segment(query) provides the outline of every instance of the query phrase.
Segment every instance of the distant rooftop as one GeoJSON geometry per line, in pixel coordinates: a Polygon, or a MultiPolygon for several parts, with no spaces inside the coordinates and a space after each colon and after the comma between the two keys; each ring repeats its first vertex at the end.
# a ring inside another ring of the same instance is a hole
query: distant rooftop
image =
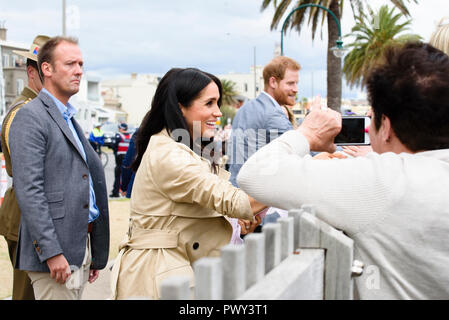
{"type": "Polygon", "coordinates": [[[29,50],[30,46],[31,45],[24,44],[19,42],[6,40],[0,40],[0,45],[3,46],[16,48],[25,50],[29,50]]]}

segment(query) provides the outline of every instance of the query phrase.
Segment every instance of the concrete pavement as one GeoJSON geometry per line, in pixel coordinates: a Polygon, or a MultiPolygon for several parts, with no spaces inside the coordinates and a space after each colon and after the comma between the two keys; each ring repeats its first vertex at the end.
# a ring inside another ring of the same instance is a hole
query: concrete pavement
{"type": "MultiPolygon", "coordinates": [[[[111,272],[110,269],[113,264],[113,260],[110,260],[106,268],[100,271],[99,277],[93,284],[87,283],[82,296],[82,300],[102,300],[109,299],[111,295],[110,284],[110,276],[111,272]]],[[[115,159],[113,152],[108,148],[104,148],[103,151],[108,153],[108,163],[104,170],[105,170],[105,175],[108,195],[111,194],[114,181],[114,177],[115,159]]]]}
{"type": "Polygon", "coordinates": [[[98,278],[93,284],[87,283],[82,296],[82,300],[105,300],[110,299],[111,295],[110,282],[111,272],[111,268],[113,264],[114,260],[111,260],[105,269],[101,270],[98,278]]]}

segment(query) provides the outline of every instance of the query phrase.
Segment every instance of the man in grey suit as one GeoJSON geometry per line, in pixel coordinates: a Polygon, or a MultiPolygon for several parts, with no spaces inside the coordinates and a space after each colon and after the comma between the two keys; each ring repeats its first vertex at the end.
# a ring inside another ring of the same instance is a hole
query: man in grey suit
{"type": "Polygon", "coordinates": [[[44,87],[37,97],[18,111],[11,126],[10,151],[12,160],[15,191],[22,216],[20,223],[19,237],[15,268],[27,271],[32,283],[36,299],[80,299],[85,284],[96,280],[100,271],[107,265],[109,250],[109,222],[107,193],[103,168],[99,158],[86,139],[81,128],[73,117],[77,110],[68,102],[70,97],[78,92],[83,70],[83,58],[76,39],[56,37],[50,39],[40,50],[38,56],[38,65],[44,87]]]}
{"type": "Polygon", "coordinates": [[[264,91],[255,99],[248,101],[238,110],[232,124],[232,132],[227,147],[227,154],[229,157],[229,170],[231,174],[230,180],[233,185],[238,187],[236,179],[241,167],[251,155],[263,146],[287,131],[293,129],[292,125],[282,109],[281,105],[294,105],[296,101],[296,95],[298,91],[298,82],[300,66],[297,62],[287,57],[281,56],[273,59],[265,66],[263,71],[264,85],[264,91]]]}

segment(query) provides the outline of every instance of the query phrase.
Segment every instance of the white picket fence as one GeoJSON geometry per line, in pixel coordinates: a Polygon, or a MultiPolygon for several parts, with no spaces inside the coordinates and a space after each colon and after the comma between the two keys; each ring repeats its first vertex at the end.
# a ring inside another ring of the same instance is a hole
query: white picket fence
{"type": "Polygon", "coordinates": [[[214,300],[228,299],[253,300],[285,300],[312,299],[349,300],[353,299],[353,278],[363,273],[363,263],[353,260],[353,240],[314,216],[314,206],[303,205],[300,210],[291,210],[286,218],[279,218],[277,222],[264,225],[262,233],[254,233],[246,236],[244,245],[228,245],[222,248],[220,258],[202,258],[194,263],[195,285],[194,292],[189,288],[190,278],[179,276],[166,279],[161,283],[161,298],[169,300],[183,299],[214,300]]]}

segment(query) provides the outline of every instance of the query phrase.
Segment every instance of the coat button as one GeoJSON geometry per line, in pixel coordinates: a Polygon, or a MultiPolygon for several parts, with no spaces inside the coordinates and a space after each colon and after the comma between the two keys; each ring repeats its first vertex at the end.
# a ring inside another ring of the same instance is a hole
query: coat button
{"type": "Polygon", "coordinates": [[[89,179],[88,178],[88,175],[86,174],[85,174],[81,177],[85,180],[89,179]]]}
{"type": "Polygon", "coordinates": [[[90,206],[87,204],[86,204],[82,207],[85,209],[86,209],[90,206]]]}
{"type": "Polygon", "coordinates": [[[193,249],[196,250],[199,248],[199,244],[200,243],[196,242],[194,243],[193,244],[193,249]]]}

